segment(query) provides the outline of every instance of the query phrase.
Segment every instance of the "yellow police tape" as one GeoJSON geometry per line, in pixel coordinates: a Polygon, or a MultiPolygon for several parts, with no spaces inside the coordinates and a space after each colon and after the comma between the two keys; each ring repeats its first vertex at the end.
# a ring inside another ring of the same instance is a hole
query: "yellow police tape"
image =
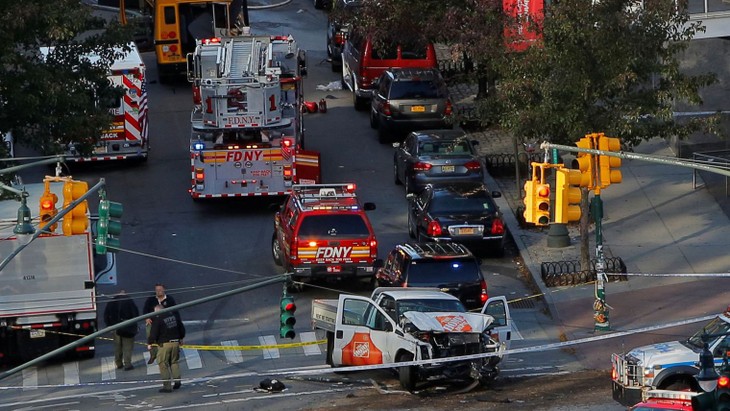
{"type": "Polygon", "coordinates": [[[326,344],[327,340],[316,340],[318,341],[288,343],[271,345],[257,345],[235,346],[229,346],[191,345],[186,344],[181,346],[183,348],[209,351],[238,350],[258,350],[269,349],[292,348],[305,346],[326,344]]]}

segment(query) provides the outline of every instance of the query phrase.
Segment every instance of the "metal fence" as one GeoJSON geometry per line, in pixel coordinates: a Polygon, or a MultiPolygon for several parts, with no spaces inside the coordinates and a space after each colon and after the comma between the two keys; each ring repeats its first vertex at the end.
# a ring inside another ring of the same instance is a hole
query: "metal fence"
{"type": "MultiPolygon", "coordinates": [[[[580,261],[572,261],[544,262],[541,265],[541,276],[546,286],[550,287],[576,285],[594,281],[596,280],[596,268],[597,259],[591,259],[589,270],[581,270],[580,261]]],[[[627,268],[621,257],[613,257],[609,258],[605,258],[607,276],[609,281],[623,281],[627,280],[627,268]]]]}
{"type": "MultiPolygon", "coordinates": [[[[724,193],[725,197],[728,197],[730,190],[730,177],[724,176],[695,169],[693,169],[693,188],[695,189],[705,187],[709,190],[714,191],[712,186],[716,186],[721,180],[724,187],[724,193]],[[701,177],[701,181],[697,178],[701,177]]],[[[713,166],[723,167],[726,168],[730,167],[730,150],[714,150],[716,151],[694,152],[693,155],[693,160],[712,163],[713,166]]]]}

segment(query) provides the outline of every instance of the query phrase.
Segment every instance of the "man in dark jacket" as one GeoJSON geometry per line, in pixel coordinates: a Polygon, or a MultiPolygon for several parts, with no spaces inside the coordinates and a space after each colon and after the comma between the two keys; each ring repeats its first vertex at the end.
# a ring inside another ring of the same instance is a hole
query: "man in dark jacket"
{"type": "MultiPolygon", "coordinates": [[[[138,331],[137,323],[133,323],[117,330],[114,332],[115,354],[115,362],[117,369],[131,370],[134,368],[132,364],[132,354],[134,342],[134,338],[138,331]]],[[[137,306],[125,292],[125,290],[121,290],[119,294],[112,299],[107,305],[104,312],[104,319],[107,326],[115,325],[119,323],[139,316],[139,312],[137,306]]]]}
{"type": "MultiPolygon", "coordinates": [[[[156,306],[160,304],[163,308],[167,308],[176,305],[176,303],[173,297],[166,294],[166,290],[164,285],[158,282],[155,286],[155,295],[148,298],[145,302],[143,309],[143,314],[147,314],[153,312],[156,306]]],[[[157,347],[155,345],[150,351],[150,357],[147,364],[152,364],[155,360],[157,356],[157,347]]],[[[149,338],[152,319],[148,318],[146,321],[146,336],[149,338]]],[[[179,314],[176,312],[179,322],[180,320],[179,314]]]]}
{"type": "MultiPolygon", "coordinates": [[[[158,391],[168,393],[175,389],[179,389],[181,385],[181,375],[179,365],[179,356],[180,346],[186,334],[184,326],[177,313],[166,313],[153,317],[148,340],[148,349],[152,349],[155,344],[158,348],[157,353],[157,361],[159,365],[161,377],[163,381],[163,388],[158,391]],[[171,388],[171,379],[175,381],[171,388]]],[[[157,305],[154,310],[158,311],[164,308],[162,305],[157,305]]]]}

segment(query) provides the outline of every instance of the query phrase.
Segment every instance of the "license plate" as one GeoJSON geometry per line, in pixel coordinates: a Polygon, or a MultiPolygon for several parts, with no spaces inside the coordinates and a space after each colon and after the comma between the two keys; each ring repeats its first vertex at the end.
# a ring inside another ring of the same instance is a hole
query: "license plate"
{"type": "Polygon", "coordinates": [[[30,330],[30,338],[44,338],[46,334],[44,329],[38,329],[36,330],[30,330]]]}
{"type": "Polygon", "coordinates": [[[472,235],[476,234],[476,229],[471,227],[463,227],[458,229],[458,234],[463,235],[472,235]]]}
{"type": "Polygon", "coordinates": [[[330,266],[328,267],[327,268],[327,272],[330,273],[340,273],[342,270],[341,266],[330,266]]]}
{"type": "Polygon", "coordinates": [[[446,166],[441,166],[441,171],[445,173],[455,172],[455,166],[451,165],[444,165],[446,166]]]}
{"type": "Polygon", "coordinates": [[[420,106],[421,105],[417,106],[411,106],[411,112],[425,112],[425,106],[420,106]]]}

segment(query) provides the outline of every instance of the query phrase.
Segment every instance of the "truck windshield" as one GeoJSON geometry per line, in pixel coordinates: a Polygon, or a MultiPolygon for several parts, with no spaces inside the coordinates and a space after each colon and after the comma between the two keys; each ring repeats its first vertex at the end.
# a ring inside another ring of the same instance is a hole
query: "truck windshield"
{"type": "Polygon", "coordinates": [[[467,312],[461,301],[455,300],[421,299],[415,300],[398,300],[397,303],[398,317],[409,311],[428,312],[467,312]]]}
{"type": "MultiPolygon", "coordinates": [[[[730,323],[727,322],[718,317],[714,319],[707,324],[687,340],[687,344],[701,349],[704,345],[702,339],[702,335],[723,334],[730,332],[730,323]]],[[[719,337],[716,337],[707,341],[709,343],[719,337]]]]}
{"type": "Polygon", "coordinates": [[[348,238],[367,238],[370,234],[369,230],[365,222],[361,216],[357,214],[333,214],[331,215],[312,215],[308,216],[303,219],[298,232],[299,237],[303,239],[312,238],[329,238],[333,237],[348,238]]]}

